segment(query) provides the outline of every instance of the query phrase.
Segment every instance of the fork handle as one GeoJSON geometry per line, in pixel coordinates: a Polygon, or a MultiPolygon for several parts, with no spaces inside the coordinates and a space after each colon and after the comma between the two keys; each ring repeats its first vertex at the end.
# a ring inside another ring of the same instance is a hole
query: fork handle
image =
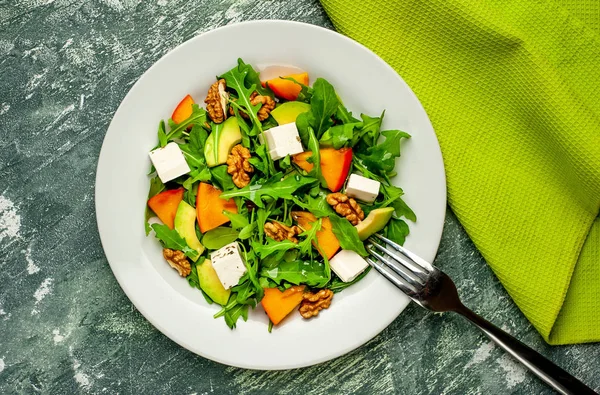
{"type": "Polygon", "coordinates": [[[599,395],[576,378],[534,350],[504,331],[478,315],[463,305],[462,304],[454,311],[465,317],[486,334],[492,340],[503,349],[523,364],[542,380],[552,387],[561,394],[580,394],[599,395]]]}

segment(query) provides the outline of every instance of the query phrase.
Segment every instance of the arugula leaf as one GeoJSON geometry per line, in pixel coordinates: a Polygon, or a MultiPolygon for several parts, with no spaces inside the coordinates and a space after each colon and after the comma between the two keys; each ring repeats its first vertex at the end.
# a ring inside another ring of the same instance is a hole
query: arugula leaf
{"type": "Polygon", "coordinates": [[[264,226],[267,220],[271,213],[271,210],[269,209],[262,208],[258,208],[256,212],[257,212],[256,216],[257,220],[256,219],[257,224],[259,239],[259,240],[263,241],[264,231],[264,226]]]}
{"type": "Polygon", "coordinates": [[[300,102],[310,103],[313,94],[313,90],[312,88],[298,82],[294,80],[297,84],[301,85],[301,90],[298,95],[296,99],[296,101],[302,101],[300,102]]]}
{"type": "Polygon", "coordinates": [[[289,200],[293,198],[292,194],[303,187],[313,183],[317,180],[310,177],[306,177],[296,174],[291,174],[282,179],[282,174],[278,173],[263,184],[251,184],[241,189],[226,191],[221,194],[221,198],[226,199],[238,196],[250,200],[259,207],[265,207],[263,198],[267,197],[288,199],[289,200]]]}
{"type": "Polygon", "coordinates": [[[268,175],[268,162],[266,145],[260,145],[256,146],[254,152],[256,156],[253,155],[249,160],[249,163],[262,173],[268,175]]]}
{"type": "Polygon", "coordinates": [[[232,176],[228,174],[227,169],[227,165],[222,165],[211,168],[210,169],[214,183],[223,191],[232,190],[237,188],[233,182],[232,176]]]}
{"type": "Polygon", "coordinates": [[[333,126],[326,131],[321,138],[320,142],[322,146],[331,147],[335,149],[339,149],[350,144],[354,136],[355,128],[359,127],[362,123],[359,122],[355,123],[349,123],[337,125],[333,126]]]}
{"type": "Polygon", "coordinates": [[[395,218],[391,218],[387,225],[385,229],[385,233],[386,237],[387,237],[393,241],[397,242],[398,244],[403,245],[405,241],[406,237],[410,231],[408,225],[401,219],[395,218]]]}
{"type": "Polygon", "coordinates": [[[333,125],[332,115],[338,110],[339,100],[334,88],[329,82],[322,78],[318,78],[313,85],[313,94],[310,100],[311,107],[310,111],[301,114],[297,117],[296,122],[299,133],[304,146],[308,146],[309,136],[308,131],[308,127],[312,127],[317,138],[321,137],[323,133],[333,125]]]}
{"type": "Polygon", "coordinates": [[[199,154],[192,149],[189,142],[188,144],[178,144],[190,169],[194,170],[198,170],[202,169],[206,167],[206,165],[203,154],[199,154]]]}
{"type": "Polygon", "coordinates": [[[280,242],[278,242],[270,238],[266,244],[262,244],[255,242],[252,243],[252,249],[262,260],[273,254],[276,254],[274,258],[278,261],[282,259],[284,255],[288,250],[298,248],[298,245],[288,240],[284,240],[280,242]]]}
{"type": "Polygon", "coordinates": [[[345,218],[340,217],[336,215],[333,215],[329,217],[332,224],[332,230],[339,242],[342,249],[352,250],[363,256],[367,256],[368,254],[365,249],[363,244],[358,235],[356,228],[345,218]]]}
{"type": "Polygon", "coordinates": [[[309,119],[309,112],[305,112],[298,115],[296,119],[296,125],[298,132],[300,138],[303,146],[306,147],[308,146],[309,137],[308,128],[311,127],[309,119]]]}
{"type": "Polygon", "coordinates": [[[185,278],[189,281],[188,282],[191,287],[200,289],[200,285],[198,276],[197,272],[197,268],[195,264],[194,264],[189,275],[185,278]]]}
{"type": "Polygon", "coordinates": [[[308,129],[308,134],[309,138],[308,143],[308,148],[313,154],[308,158],[308,162],[313,164],[313,168],[309,173],[309,175],[319,180],[324,189],[327,185],[326,180],[322,177],[320,155],[319,142],[316,137],[311,126],[308,129]]]}
{"type": "MultiPolygon", "coordinates": [[[[158,194],[166,189],[166,186],[162,182],[158,176],[156,176],[150,179],[150,186],[148,195],[148,199],[158,194]]],[[[151,228],[148,222],[149,219],[154,216],[154,214],[147,204],[146,206],[145,213],[145,227],[146,237],[150,232],[151,228]]]]}
{"type": "Polygon", "coordinates": [[[377,140],[379,139],[381,126],[385,114],[385,110],[380,117],[371,117],[365,114],[361,114],[362,123],[358,131],[353,138],[351,145],[354,147],[360,141],[361,144],[358,145],[356,150],[359,152],[363,152],[370,147],[376,144],[377,140]]]}
{"type": "Polygon", "coordinates": [[[236,328],[236,323],[239,318],[241,318],[245,321],[247,321],[248,317],[249,305],[246,304],[242,305],[237,305],[226,312],[224,316],[226,324],[232,329],[236,328]]]}
{"type": "Polygon", "coordinates": [[[381,143],[366,149],[366,154],[357,153],[357,155],[370,170],[383,176],[385,176],[394,171],[395,165],[395,159],[400,156],[400,142],[402,138],[410,138],[410,135],[404,132],[397,130],[387,130],[380,133],[385,137],[385,141],[381,143]]]}
{"type": "Polygon", "coordinates": [[[344,282],[336,276],[331,283],[327,288],[331,290],[335,293],[338,293],[363,279],[370,271],[372,267],[368,266],[362,273],[353,280],[349,282],[344,282]]]}
{"type": "Polygon", "coordinates": [[[315,242],[315,244],[317,239],[316,236],[317,232],[321,229],[322,223],[322,219],[319,218],[316,222],[311,223],[311,228],[308,230],[304,230],[299,236],[304,238],[300,243],[299,241],[298,246],[302,255],[307,255],[307,254],[311,255],[312,251],[312,243],[315,242]]]}
{"type": "Polygon", "coordinates": [[[277,285],[274,281],[266,277],[262,276],[260,276],[258,280],[260,285],[263,289],[268,288],[275,288],[277,285]]]}
{"type": "Polygon", "coordinates": [[[247,321],[248,315],[249,304],[242,304],[238,303],[237,298],[237,293],[232,292],[228,302],[220,311],[212,317],[217,318],[223,316],[227,325],[231,329],[235,329],[237,320],[241,317],[245,321],[247,321]]]}
{"type": "Polygon", "coordinates": [[[256,230],[257,224],[258,223],[254,222],[247,225],[243,228],[240,231],[239,236],[238,236],[240,240],[245,240],[249,238],[254,234],[256,230]]]}
{"type": "Polygon", "coordinates": [[[256,302],[254,297],[255,293],[254,287],[251,281],[247,278],[247,274],[245,280],[243,277],[240,281],[240,283],[232,288],[232,292],[236,292],[236,300],[235,298],[237,304],[248,304],[254,307],[256,302]]]}
{"type": "Polygon", "coordinates": [[[205,164],[204,148],[206,141],[208,137],[208,133],[204,127],[197,124],[192,127],[189,136],[189,142],[190,150],[196,154],[198,158],[200,158],[205,164]]]}
{"type": "Polygon", "coordinates": [[[212,177],[209,167],[203,167],[201,170],[197,169],[190,172],[190,176],[184,181],[182,185],[186,190],[190,191],[196,182],[201,181],[210,181],[212,177]]]}
{"type": "Polygon", "coordinates": [[[237,120],[240,130],[242,137],[242,145],[247,148],[251,148],[250,134],[252,133],[251,129],[246,119],[241,116],[239,109],[235,106],[231,104],[231,108],[233,108],[234,114],[237,120]]]}
{"type": "Polygon", "coordinates": [[[311,109],[309,112],[309,122],[315,131],[316,135],[320,137],[333,123],[331,118],[336,111],[339,104],[338,98],[334,88],[329,82],[322,78],[318,78],[313,85],[313,94],[310,101],[311,109]]]}
{"type": "Polygon", "coordinates": [[[414,222],[416,221],[416,215],[409,206],[405,203],[401,197],[404,194],[402,189],[398,187],[391,185],[387,185],[384,183],[382,183],[380,188],[384,197],[384,201],[376,207],[383,207],[392,206],[395,210],[396,216],[401,217],[403,216],[410,220],[414,222]]]}
{"type": "Polygon", "coordinates": [[[237,213],[227,212],[229,211],[225,211],[222,213],[230,219],[232,228],[236,230],[240,230],[248,225],[249,225],[249,221],[247,217],[245,215],[237,213]]]}
{"type": "Polygon", "coordinates": [[[256,300],[262,300],[264,293],[264,291],[259,282],[257,276],[259,265],[258,259],[253,251],[246,252],[246,250],[243,244],[240,244],[244,254],[244,261],[247,271],[247,275],[250,281],[254,287],[254,291],[256,295],[256,300]]]}
{"type": "Polygon", "coordinates": [[[159,123],[158,132],[158,136],[159,144],[161,148],[166,146],[168,142],[168,139],[165,130],[165,123],[162,119],[159,123]]]}
{"type": "Polygon", "coordinates": [[[234,105],[242,107],[244,111],[249,117],[252,123],[252,128],[249,135],[258,135],[262,130],[261,122],[258,119],[257,113],[261,106],[261,104],[252,105],[250,101],[250,97],[253,92],[261,88],[260,83],[257,84],[252,75],[249,77],[248,84],[246,80],[250,73],[251,75],[253,70],[250,66],[246,64],[240,59],[238,59],[238,65],[219,77],[225,79],[228,88],[235,90],[237,92],[238,98],[234,105]]]}
{"type": "Polygon", "coordinates": [[[185,120],[180,123],[174,128],[170,131],[168,135],[166,136],[168,141],[175,139],[181,138],[183,134],[189,125],[203,125],[207,118],[207,114],[205,110],[197,105],[199,104],[192,104],[192,114],[185,120]]]}
{"type": "Polygon", "coordinates": [[[322,262],[314,261],[300,261],[282,262],[277,266],[273,268],[263,268],[260,273],[260,277],[266,277],[272,280],[279,285],[284,281],[286,281],[296,285],[303,284],[313,287],[323,287],[329,280],[325,273],[325,266],[322,262]]]}
{"type": "Polygon", "coordinates": [[[320,194],[315,197],[308,195],[305,202],[301,201],[296,197],[293,198],[294,203],[306,210],[310,211],[314,215],[319,218],[324,217],[328,217],[333,215],[337,215],[331,207],[326,201],[326,194],[320,194]]]}
{"type": "Polygon", "coordinates": [[[285,157],[279,160],[279,165],[281,169],[286,170],[290,168],[291,168],[291,159],[290,155],[286,155],[285,157]]]}
{"type": "Polygon", "coordinates": [[[211,250],[215,250],[219,249],[228,244],[236,240],[238,237],[239,232],[234,229],[227,227],[217,227],[206,232],[202,239],[202,243],[206,248],[211,250]]]}
{"type": "Polygon", "coordinates": [[[155,223],[151,225],[152,229],[155,231],[155,235],[160,241],[164,248],[167,248],[184,252],[186,256],[187,256],[193,259],[199,255],[197,251],[192,249],[188,246],[186,242],[176,231],[171,229],[165,225],[155,223]]]}
{"type": "Polygon", "coordinates": [[[339,104],[335,114],[335,118],[345,124],[350,123],[360,123],[360,121],[354,117],[350,111],[348,111],[346,107],[342,104],[340,99],[340,104],[339,104]]]}
{"type": "MultiPolygon", "coordinates": [[[[299,243],[300,253],[305,255],[308,254],[313,262],[312,246],[314,245],[318,251],[321,251],[321,247],[319,245],[319,241],[317,237],[317,233],[322,227],[322,218],[320,218],[315,222],[311,224],[311,229],[303,232],[298,236],[305,236],[305,239],[299,243]]],[[[328,283],[331,278],[331,271],[328,259],[324,254],[321,254],[323,258],[324,262],[324,272],[325,280],[322,284],[321,287],[328,283]]]]}
{"type": "MultiPolygon", "coordinates": [[[[196,199],[198,187],[198,184],[194,184],[191,188],[187,189],[184,193],[184,198],[183,196],[184,201],[190,205],[190,206],[195,207],[196,205],[196,199]]],[[[185,185],[186,183],[189,179],[183,184],[185,185]]]]}
{"type": "Polygon", "coordinates": [[[398,198],[392,202],[391,206],[393,206],[395,210],[395,212],[398,217],[402,217],[403,216],[407,219],[413,221],[411,222],[416,222],[417,218],[416,215],[410,207],[405,203],[403,199],[399,197],[400,198],[398,198]]]}
{"type": "Polygon", "coordinates": [[[254,86],[256,91],[261,95],[265,95],[273,97],[274,95],[272,91],[262,86],[259,73],[255,71],[251,65],[246,63],[240,58],[238,60],[238,69],[242,70],[246,72],[245,86],[248,88],[254,86]]]}

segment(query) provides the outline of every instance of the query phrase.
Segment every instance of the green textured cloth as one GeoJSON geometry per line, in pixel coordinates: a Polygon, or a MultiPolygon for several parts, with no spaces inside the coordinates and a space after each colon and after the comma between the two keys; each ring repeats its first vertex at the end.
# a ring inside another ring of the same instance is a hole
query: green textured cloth
{"type": "Polygon", "coordinates": [[[596,0],[542,1],[506,0],[431,0],[322,0],[323,5],[338,30],[372,49],[397,70],[418,96],[431,119],[442,149],[447,174],[449,203],[470,236],[510,295],[547,342],[554,344],[600,341],[600,222],[597,218],[600,205],[600,3],[596,0]]]}

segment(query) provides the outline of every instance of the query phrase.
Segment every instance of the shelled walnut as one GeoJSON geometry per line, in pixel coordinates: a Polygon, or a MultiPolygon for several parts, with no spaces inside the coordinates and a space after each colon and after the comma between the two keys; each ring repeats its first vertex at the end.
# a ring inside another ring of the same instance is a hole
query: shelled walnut
{"type": "Polygon", "coordinates": [[[220,79],[210,87],[205,101],[208,114],[211,120],[216,123],[221,123],[227,118],[227,103],[230,95],[226,91],[226,83],[224,79],[220,79]]]}
{"type": "Polygon", "coordinates": [[[279,222],[274,221],[265,223],[264,230],[267,236],[272,238],[277,241],[289,240],[295,243],[298,243],[296,236],[303,231],[297,226],[288,226],[279,222]]]}
{"type": "Polygon", "coordinates": [[[251,178],[250,174],[254,172],[254,168],[249,162],[251,155],[249,149],[244,147],[240,143],[239,145],[234,146],[226,161],[228,174],[232,175],[233,182],[238,188],[242,188],[248,185],[251,178]]]}
{"type": "Polygon", "coordinates": [[[329,308],[333,297],[333,292],[329,289],[322,289],[315,293],[309,292],[304,293],[303,300],[300,305],[299,311],[303,318],[307,319],[318,315],[321,310],[329,308]]]}
{"type": "Polygon", "coordinates": [[[163,256],[171,267],[177,270],[180,276],[187,277],[191,272],[191,266],[184,253],[181,251],[179,251],[166,248],[163,251],[163,256]]]}
{"type": "Polygon", "coordinates": [[[326,202],[330,204],[339,215],[346,217],[353,225],[357,225],[360,221],[364,219],[364,213],[362,209],[358,203],[352,198],[350,198],[342,193],[338,192],[327,195],[326,202]]]}

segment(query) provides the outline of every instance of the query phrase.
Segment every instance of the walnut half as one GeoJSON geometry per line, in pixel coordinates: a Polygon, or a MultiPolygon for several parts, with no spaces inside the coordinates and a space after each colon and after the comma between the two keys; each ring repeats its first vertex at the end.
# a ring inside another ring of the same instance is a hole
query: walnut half
{"type": "Polygon", "coordinates": [[[171,267],[177,270],[180,276],[187,277],[191,272],[191,266],[184,253],[181,251],[179,251],[166,248],[163,251],[163,256],[171,267]]]}
{"type": "Polygon", "coordinates": [[[337,192],[327,195],[326,202],[331,205],[339,215],[346,217],[353,225],[357,225],[360,221],[364,219],[364,213],[362,209],[358,203],[352,198],[347,197],[345,194],[337,192]]]}
{"type": "Polygon", "coordinates": [[[333,297],[333,292],[329,289],[321,289],[316,293],[308,292],[303,294],[303,300],[300,305],[299,310],[300,313],[303,318],[307,319],[318,315],[321,310],[329,308],[333,297]]]}
{"type": "Polygon", "coordinates": [[[249,162],[251,155],[249,149],[244,147],[240,143],[239,145],[234,146],[226,161],[228,174],[232,175],[233,183],[239,188],[243,188],[249,184],[250,180],[250,174],[254,172],[254,168],[249,162]]]}
{"type": "Polygon", "coordinates": [[[264,228],[266,235],[272,238],[277,241],[289,240],[295,243],[299,243],[295,236],[303,232],[298,226],[287,227],[288,226],[279,222],[274,221],[265,223],[264,228]]]}
{"type": "Polygon", "coordinates": [[[220,79],[210,87],[205,101],[208,114],[212,121],[218,124],[223,122],[227,116],[227,106],[229,95],[226,91],[226,82],[224,79],[220,79]]]}

